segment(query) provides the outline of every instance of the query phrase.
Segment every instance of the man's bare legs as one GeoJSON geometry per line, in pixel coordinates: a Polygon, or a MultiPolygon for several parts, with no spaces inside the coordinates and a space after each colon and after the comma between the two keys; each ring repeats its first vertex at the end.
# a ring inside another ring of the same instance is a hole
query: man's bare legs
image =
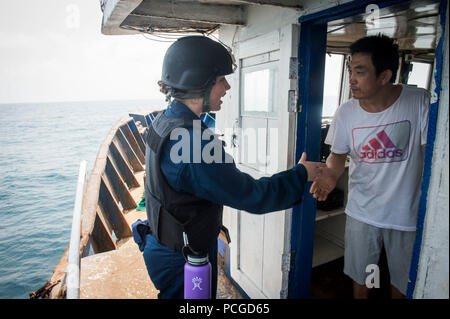
{"type": "Polygon", "coordinates": [[[405,295],[404,295],[395,287],[391,285],[391,299],[405,299],[405,295]]]}
{"type": "MultiPolygon", "coordinates": [[[[354,299],[368,299],[371,289],[364,285],[361,285],[353,281],[353,295],[354,299]]],[[[391,285],[391,299],[405,299],[405,295],[404,295],[395,287],[391,285]]]]}
{"type": "Polygon", "coordinates": [[[353,281],[353,295],[354,299],[368,299],[369,294],[370,290],[366,285],[361,285],[353,281]]]}

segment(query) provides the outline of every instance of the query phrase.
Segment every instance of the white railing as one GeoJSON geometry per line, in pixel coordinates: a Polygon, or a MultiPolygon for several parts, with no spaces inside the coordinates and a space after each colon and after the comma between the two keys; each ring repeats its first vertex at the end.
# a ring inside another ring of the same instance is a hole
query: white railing
{"type": "Polygon", "coordinates": [[[67,286],[67,292],[66,299],[79,299],[80,275],[80,239],[81,217],[81,210],[86,177],[86,170],[87,162],[83,160],[80,165],[75,199],[71,233],[68,256],[68,262],[66,282],[67,286]]]}

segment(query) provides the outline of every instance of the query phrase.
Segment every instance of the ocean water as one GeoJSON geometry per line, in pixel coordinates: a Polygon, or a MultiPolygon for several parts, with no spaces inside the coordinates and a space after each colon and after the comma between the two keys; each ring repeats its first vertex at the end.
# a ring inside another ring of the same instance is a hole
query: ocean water
{"type": "Polygon", "coordinates": [[[149,112],[164,107],[163,101],[150,100],[144,101],[78,102],[22,104],[0,104],[0,298],[29,298],[29,293],[42,287],[51,276],[54,268],[61,257],[69,242],[75,194],[79,167],[82,160],[87,160],[87,179],[93,167],[100,144],[114,124],[130,112],[149,112]]]}

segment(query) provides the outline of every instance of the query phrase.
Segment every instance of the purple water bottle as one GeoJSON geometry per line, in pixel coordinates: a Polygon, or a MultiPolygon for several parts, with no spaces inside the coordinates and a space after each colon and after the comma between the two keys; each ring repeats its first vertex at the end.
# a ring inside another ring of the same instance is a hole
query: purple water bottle
{"type": "Polygon", "coordinates": [[[187,234],[183,232],[184,243],[183,254],[186,260],[184,268],[184,299],[211,299],[211,265],[209,262],[207,254],[200,254],[194,251],[189,245],[187,234]]]}
{"type": "Polygon", "coordinates": [[[184,299],[211,299],[211,264],[209,263],[208,256],[195,256],[187,255],[187,261],[184,267],[184,299]]]}

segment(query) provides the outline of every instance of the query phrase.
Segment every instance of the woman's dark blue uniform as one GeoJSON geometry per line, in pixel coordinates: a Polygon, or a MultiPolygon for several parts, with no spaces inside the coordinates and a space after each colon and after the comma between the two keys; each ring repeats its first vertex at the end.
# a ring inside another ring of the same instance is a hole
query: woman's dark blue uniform
{"type": "MultiPolygon", "coordinates": [[[[171,148],[180,140],[169,140],[163,147],[161,158],[161,170],[167,182],[175,191],[188,193],[199,198],[205,199],[211,202],[256,214],[260,214],[287,209],[297,204],[301,201],[307,179],[307,173],[304,165],[296,165],[292,168],[274,175],[256,180],[249,175],[240,171],[233,161],[225,161],[225,151],[222,147],[222,162],[205,163],[202,159],[199,163],[187,162],[174,163],[170,157],[171,148]]],[[[183,272],[185,260],[183,255],[159,243],[154,236],[148,234],[145,239],[144,257],[148,272],[156,288],[160,291],[159,298],[183,298],[183,272]]],[[[183,118],[190,120],[201,120],[188,107],[175,99],[165,112],[166,117],[183,118]]],[[[212,295],[214,298],[217,288],[217,242],[209,248],[208,254],[212,267],[212,295]]],[[[189,131],[191,138],[190,148],[191,159],[193,154],[192,127],[189,131]]],[[[209,141],[201,140],[202,149],[209,141]]]]}

